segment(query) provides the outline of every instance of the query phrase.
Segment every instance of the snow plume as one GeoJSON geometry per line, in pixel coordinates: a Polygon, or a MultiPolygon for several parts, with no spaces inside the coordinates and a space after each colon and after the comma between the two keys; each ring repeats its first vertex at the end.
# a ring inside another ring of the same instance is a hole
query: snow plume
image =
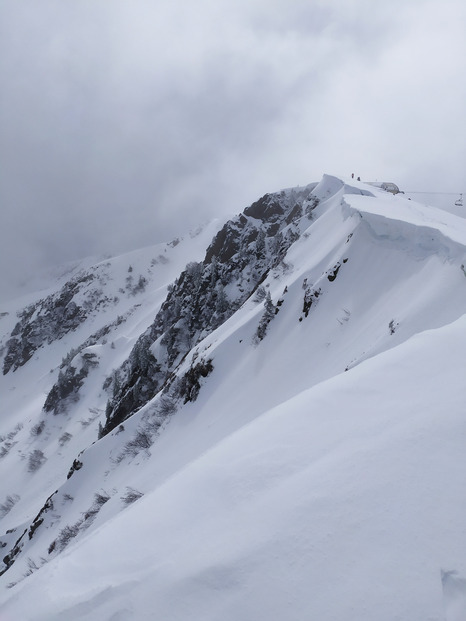
{"type": "Polygon", "coordinates": [[[4,483],[0,505],[0,546],[3,551],[0,582],[0,617],[34,621],[153,618],[190,619],[349,619],[388,621],[399,618],[459,621],[464,617],[466,470],[463,434],[465,391],[466,228],[464,220],[356,181],[326,175],[319,183],[265,195],[233,219],[185,239],[85,267],[50,285],[45,294],[6,306],[0,321],[4,374],[1,378],[0,467],[4,483]]]}

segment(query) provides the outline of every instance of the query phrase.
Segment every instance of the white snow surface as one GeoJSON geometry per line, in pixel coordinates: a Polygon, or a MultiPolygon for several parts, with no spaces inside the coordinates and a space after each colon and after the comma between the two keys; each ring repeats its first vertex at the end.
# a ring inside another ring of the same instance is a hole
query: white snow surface
{"type": "MultiPolygon", "coordinates": [[[[77,333],[41,349],[27,365],[0,378],[1,411],[0,435],[14,444],[0,461],[0,504],[9,494],[20,498],[0,522],[0,542],[14,542],[56,489],[56,501],[22,556],[0,578],[0,621],[130,621],[156,619],[174,621],[302,621],[309,618],[324,621],[466,621],[466,221],[451,214],[351,180],[325,176],[312,193],[321,200],[312,220],[303,217],[300,237],[286,254],[285,265],[274,270],[264,283],[274,302],[283,301],[262,342],[252,340],[263,312],[263,304],[250,300],[194,349],[185,364],[197,353],[213,360],[214,371],[205,379],[196,402],[184,405],[166,422],[151,449],[119,464],[115,459],[151,405],[124,422],[125,429],[96,440],[107,397],[101,386],[106,376],[126,358],[137,337],[151,323],[165,296],[167,285],[189,261],[200,260],[219,223],[174,247],[149,249],[109,261],[104,293],[116,295],[131,263],[134,275],[147,272],[151,257],[166,251],[169,261],[155,264],[146,290],[140,297],[126,295],[77,333]],[[56,378],[61,357],[114,315],[129,313],[109,342],[91,346],[99,361],[99,368],[86,383],[83,396],[69,414],[43,417],[42,404],[56,378]],[[98,491],[110,496],[93,522],[60,553],[47,551],[58,529],[77,522],[98,491]],[[37,447],[48,459],[36,472],[28,472],[27,455],[37,447]],[[305,287],[322,290],[307,317],[302,308],[305,287]],[[129,486],[144,495],[128,507],[121,500],[129,486]],[[84,466],[67,479],[68,468],[79,453],[84,466]],[[30,428],[45,419],[45,431],[35,438],[30,428]],[[72,437],[65,443],[56,441],[66,432],[72,437]]],[[[3,336],[12,331],[19,302],[13,301],[0,321],[3,336]]]]}

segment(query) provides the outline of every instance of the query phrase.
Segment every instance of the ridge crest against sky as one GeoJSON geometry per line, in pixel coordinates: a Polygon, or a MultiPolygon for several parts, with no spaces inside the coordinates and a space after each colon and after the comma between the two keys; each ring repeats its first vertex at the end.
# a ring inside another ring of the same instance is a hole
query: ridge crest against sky
{"type": "Polygon", "coordinates": [[[36,621],[145,621],[155,619],[174,621],[300,621],[310,619],[329,621],[464,621],[466,617],[466,455],[464,444],[466,376],[466,219],[352,179],[325,174],[319,182],[266,195],[223,225],[219,222],[175,243],[162,243],[92,264],[86,259],[71,273],[26,300],[11,300],[0,312],[0,481],[0,619],[36,621]]]}
{"type": "Polygon", "coordinates": [[[466,8],[463,0],[416,0],[370,3],[366,0],[343,1],[203,0],[191,5],[180,0],[88,1],[71,3],[60,0],[2,0],[0,7],[0,249],[0,295],[38,268],[100,253],[119,253],[168,239],[189,229],[200,221],[238,212],[266,192],[319,180],[324,172],[360,176],[364,180],[390,180],[404,188],[430,192],[465,192],[466,151],[464,133],[466,46],[465,42],[466,8]]]}

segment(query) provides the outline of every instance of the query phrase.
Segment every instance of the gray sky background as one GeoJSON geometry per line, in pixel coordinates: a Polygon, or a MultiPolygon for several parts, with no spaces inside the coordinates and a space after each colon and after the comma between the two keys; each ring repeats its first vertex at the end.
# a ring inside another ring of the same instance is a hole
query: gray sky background
{"type": "Polygon", "coordinates": [[[454,192],[466,191],[466,2],[457,0],[213,0],[0,0],[0,297],[37,269],[94,254],[117,253],[173,238],[204,220],[236,213],[266,192],[319,180],[323,174],[360,175],[363,180],[391,180],[407,190],[454,192]]]}

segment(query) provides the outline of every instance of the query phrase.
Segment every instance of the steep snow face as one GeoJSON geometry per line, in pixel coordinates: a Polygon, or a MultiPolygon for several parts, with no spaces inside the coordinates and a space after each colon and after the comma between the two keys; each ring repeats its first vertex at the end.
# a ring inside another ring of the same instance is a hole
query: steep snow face
{"type": "MultiPolygon", "coordinates": [[[[465,422],[457,394],[464,372],[464,335],[466,326],[463,318],[454,324],[421,335],[359,367],[308,390],[272,409],[216,444],[157,486],[149,482],[156,465],[138,480],[146,491],[145,497],[69,549],[67,554],[49,563],[11,591],[1,612],[13,618],[91,620],[99,618],[150,619],[156,610],[162,619],[225,619],[345,619],[352,614],[365,621],[409,618],[457,621],[464,617],[444,616],[444,609],[451,609],[458,594],[448,588],[442,593],[441,570],[456,570],[459,590],[464,572],[464,445],[460,431],[465,422]],[[436,378],[436,390],[426,391],[426,378],[436,378]],[[36,602],[33,615],[29,601],[36,602]]],[[[190,423],[191,446],[201,441],[194,424],[190,423]]]]}
{"type": "MultiPolygon", "coordinates": [[[[174,619],[335,619],[464,619],[466,565],[460,551],[466,548],[464,528],[466,463],[463,440],[465,388],[464,334],[466,228],[460,219],[355,181],[325,176],[320,183],[265,196],[223,226],[203,250],[185,246],[179,268],[189,263],[172,285],[156,270],[152,282],[132,260],[133,285],[139,272],[148,280],[142,291],[119,293],[125,305],[91,307],[82,323],[51,340],[45,339],[26,361],[2,376],[2,392],[9,400],[0,450],[2,479],[9,482],[0,501],[4,571],[0,579],[0,616],[31,619],[139,619],[159,617],[174,619]]],[[[48,304],[31,301],[33,312],[16,329],[10,315],[5,318],[22,343],[61,294],[51,291],[48,304]]],[[[109,272],[114,291],[131,275],[125,258],[122,269],[109,272]]]]}

